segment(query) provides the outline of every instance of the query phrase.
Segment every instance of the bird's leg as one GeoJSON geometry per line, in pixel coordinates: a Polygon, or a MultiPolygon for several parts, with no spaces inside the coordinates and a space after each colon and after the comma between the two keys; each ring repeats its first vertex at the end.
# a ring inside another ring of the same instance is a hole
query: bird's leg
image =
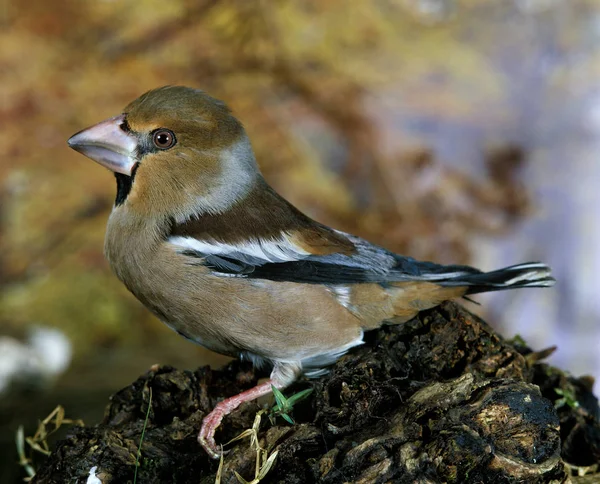
{"type": "Polygon", "coordinates": [[[224,417],[232,412],[242,404],[256,399],[272,392],[272,385],[278,389],[283,389],[293,382],[301,371],[301,365],[284,364],[276,363],[269,380],[237,395],[228,398],[218,403],[212,411],[203,420],[201,428],[198,437],[198,441],[212,459],[220,459],[221,452],[216,443],[214,437],[215,432],[221,423],[224,417]]]}
{"type": "Polygon", "coordinates": [[[272,390],[271,385],[275,384],[270,378],[269,380],[248,390],[219,402],[211,412],[203,420],[201,428],[198,437],[198,441],[210,456],[215,459],[220,458],[220,451],[215,441],[214,436],[216,430],[221,423],[223,418],[237,408],[243,403],[254,400],[262,396],[269,394],[272,390]]]}

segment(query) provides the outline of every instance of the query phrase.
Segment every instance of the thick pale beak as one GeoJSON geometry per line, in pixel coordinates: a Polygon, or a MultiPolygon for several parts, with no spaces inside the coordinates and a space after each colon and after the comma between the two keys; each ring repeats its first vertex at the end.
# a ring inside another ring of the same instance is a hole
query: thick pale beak
{"type": "Polygon", "coordinates": [[[137,141],[134,136],[120,128],[125,119],[124,114],[108,119],[75,134],[67,141],[70,147],[115,172],[130,176],[136,163],[135,156],[137,141]]]}

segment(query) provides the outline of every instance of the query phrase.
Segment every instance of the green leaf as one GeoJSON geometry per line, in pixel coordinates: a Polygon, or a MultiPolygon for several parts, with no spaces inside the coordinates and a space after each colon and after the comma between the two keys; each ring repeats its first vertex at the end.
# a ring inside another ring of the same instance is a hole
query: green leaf
{"type": "Polygon", "coordinates": [[[288,415],[289,414],[284,413],[280,415],[284,420],[293,425],[294,423],[293,419],[288,415]]]}
{"type": "Polygon", "coordinates": [[[278,406],[280,410],[281,409],[285,408],[287,403],[287,400],[280,390],[278,389],[273,385],[271,385],[272,390],[276,400],[278,406]]]}
{"type": "Polygon", "coordinates": [[[580,405],[577,399],[575,394],[573,390],[567,389],[555,388],[554,390],[556,394],[562,397],[555,401],[555,408],[559,408],[566,405],[574,409],[578,408],[580,405]]]}
{"type": "Polygon", "coordinates": [[[292,406],[296,403],[308,397],[313,391],[313,390],[314,389],[311,388],[304,390],[288,398],[287,401],[288,405],[292,406]]]}
{"type": "Polygon", "coordinates": [[[149,391],[149,396],[148,405],[143,426],[136,457],[133,484],[136,484],[137,482],[138,469],[140,464],[140,459],[142,455],[141,450],[149,418],[150,411],[152,407],[152,389],[150,386],[149,391]]]}

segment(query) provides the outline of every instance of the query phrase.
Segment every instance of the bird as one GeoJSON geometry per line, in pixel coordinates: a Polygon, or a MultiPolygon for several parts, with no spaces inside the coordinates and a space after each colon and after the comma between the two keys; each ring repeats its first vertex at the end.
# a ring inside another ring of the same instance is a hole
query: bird
{"type": "Polygon", "coordinates": [[[465,265],[443,265],[399,255],[357,236],[337,230],[311,219],[278,194],[262,176],[245,129],[223,102],[198,89],[182,86],[165,86],[148,91],[125,107],[121,113],[75,134],[67,141],[70,147],[114,172],[117,188],[115,202],[107,223],[104,253],[114,273],[139,301],[171,328],[184,337],[215,352],[251,361],[254,365],[272,368],[268,381],[220,402],[203,420],[197,440],[213,459],[221,456],[214,434],[225,416],[244,403],[285,388],[301,377],[318,377],[350,349],[363,343],[364,333],[382,326],[405,323],[419,312],[452,299],[489,291],[529,287],[549,287],[555,283],[548,266],[540,262],[528,262],[488,272],[465,265]]]}

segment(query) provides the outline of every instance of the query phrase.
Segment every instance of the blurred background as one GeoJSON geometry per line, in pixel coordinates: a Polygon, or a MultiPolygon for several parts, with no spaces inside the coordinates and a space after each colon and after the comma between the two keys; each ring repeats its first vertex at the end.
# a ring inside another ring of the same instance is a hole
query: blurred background
{"type": "Polygon", "coordinates": [[[0,150],[0,483],[20,482],[25,473],[18,467],[13,435],[21,423],[29,436],[57,404],[65,406],[67,416],[97,423],[108,396],[157,363],[192,369],[202,364],[220,365],[227,360],[188,343],[152,317],[113,276],[102,254],[105,225],[116,192],[112,174],[67,147],[66,139],[78,130],[121,112],[122,107],[145,91],[168,83],[196,86],[226,101],[245,125],[267,180],[295,205],[325,224],[368,238],[402,254],[443,263],[468,263],[488,270],[528,260],[543,260],[551,265],[559,284],[552,290],[524,290],[476,297],[482,306],[467,305],[509,338],[518,333],[535,349],[558,345],[551,362],[576,374],[600,375],[600,3],[595,0],[375,0],[355,2],[336,0],[146,0],[142,1],[6,0],[0,9],[0,118],[3,140],[0,150]]]}

